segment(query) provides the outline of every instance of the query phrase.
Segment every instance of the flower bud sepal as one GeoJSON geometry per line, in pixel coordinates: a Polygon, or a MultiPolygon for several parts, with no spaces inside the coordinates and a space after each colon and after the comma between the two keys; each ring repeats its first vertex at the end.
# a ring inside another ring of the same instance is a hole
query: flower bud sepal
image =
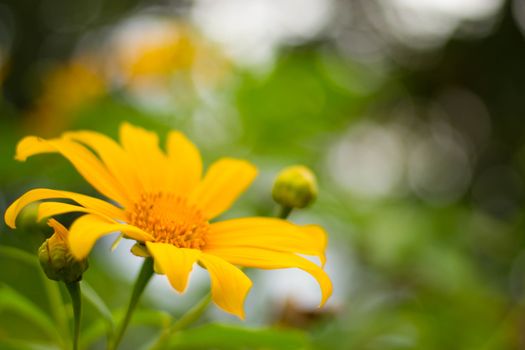
{"type": "Polygon", "coordinates": [[[38,257],[41,265],[47,277],[52,280],[69,283],[81,281],[83,273],[88,269],[88,263],[86,259],[78,260],[73,256],[69,249],[67,240],[68,230],[54,219],[50,219],[48,223],[54,230],[53,236],[45,240],[38,250],[38,257]]]}

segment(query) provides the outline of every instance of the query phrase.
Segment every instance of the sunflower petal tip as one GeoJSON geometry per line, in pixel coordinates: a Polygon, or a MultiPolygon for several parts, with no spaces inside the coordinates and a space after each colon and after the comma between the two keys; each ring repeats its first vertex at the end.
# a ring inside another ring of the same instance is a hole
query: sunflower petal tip
{"type": "Polygon", "coordinates": [[[186,292],[187,286],[186,284],[178,283],[171,283],[172,286],[178,294],[182,295],[183,294],[186,292]]]}
{"type": "Polygon", "coordinates": [[[119,132],[121,135],[127,131],[128,130],[132,128],[132,126],[129,122],[125,121],[124,121],[120,123],[119,128],[119,132]]]}
{"type": "Polygon", "coordinates": [[[28,156],[27,152],[25,152],[21,149],[20,145],[19,147],[17,147],[16,153],[14,157],[15,160],[20,162],[24,162],[27,160],[28,156]]]}
{"type": "Polygon", "coordinates": [[[318,305],[318,309],[319,308],[325,307],[324,306],[329,298],[329,296],[323,296],[321,300],[318,305]]]}
{"type": "Polygon", "coordinates": [[[238,318],[242,321],[245,321],[246,317],[246,314],[243,306],[231,307],[233,306],[228,307],[219,305],[220,304],[215,303],[216,306],[220,309],[231,315],[232,315],[238,318]]]}
{"type": "Polygon", "coordinates": [[[120,128],[121,131],[125,130],[136,129],[142,129],[139,127],[134,125],[127,121],[125,121],[121,123],[119,128],[120,128]]]}
{"type": "Polygon", "coordinates": [[[241,311],[236,313],[236,315],[240,320],[245,321],[246,316],[244,310],[241,311]]]}
{"type": "Polygon", "coordinates": [[[253,163],[246,161],[247,165],[251,168],[252,173],[254,177],[258,175],[258,168],[253,163]]]}
{"type": "Polygon", "coordinates": [[[322,298],[320,303],[318,307],[321,308],[323,307],[332,295],[333,289],[333,287],[331,283],[330,284],[327,290],[322,291],[322,298]]]}
{"type": "Polygon", "coordinates": [[[12,228],[12,229],[16,228],[16,224],[15,222],[16,216],[17,215],[13,214],[13,206],[16,204],[14,203],[8,207],[4,213],[4,221],[8,227],[12,228]]]}

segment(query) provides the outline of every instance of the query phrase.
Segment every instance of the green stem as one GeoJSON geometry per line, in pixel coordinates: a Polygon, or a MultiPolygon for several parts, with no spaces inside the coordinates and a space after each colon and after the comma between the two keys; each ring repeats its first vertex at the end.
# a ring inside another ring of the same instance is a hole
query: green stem
{"type": "Polygon", "coordinates": [[[195,305],[177,320],[176,322],[163,332],[155,344],[150,349],[161,349],[168,336],[169,336],[185,328],[193,323],[199,319],[206,310],[212,300],[211,293],[207,293],[203,298],[198,301],[195,305]]]}
{"type": "Polygon", "coordinates": [[[206,310],[212,300],[211,293],[207,293],[204,297],[187,312],[172,325],[169,330],[169,333],[173,333],[183,329],[199,319],[206,310]]]}
{"type": "Polygon", "coordinates": [[[124,317],[119,326],[115,337],[112,343],[109,348],[113,350],[116,350],[122,339],[126,329],[131,319],[133,313],[144,290],[152,276],[154,271],[153,268],[153,258],[145,258],[144,262],[137,278],[134,285],[130,301],[124,317]]]}
{"type": "Polygon", "coordinates": [[[278,218],[285,219],[289,216],[293,209],[292,207],[282,206],[281,205],[280,210],[278,216],[278,218]]]}
{"type": "MultiPolygon", "coordinates": [[[[66,335],[69,334],[68,321],[68,316],[65,310],[63,301],[60,292],[59,283],[48,279],[44,273],[41,268],[39,268],[42,278],[48,299],[51,308],[51,312],[60,330],[62,331],[65,338],[70,338],[66,335]]],[[[68,348],[69,339],[63,339],[63,348],[68,348]]]]}
{"type": "Polygon", "coordinates": [[[81,312],[82,310],[81,295],[80,291],[79,282],[73,282],[71,283],[65,283],[66,286],[71,298],[72,302],[74,318],[74,325],[73,346],[73,350],[77,350],[79,341],[80,329],[81,312]]]}

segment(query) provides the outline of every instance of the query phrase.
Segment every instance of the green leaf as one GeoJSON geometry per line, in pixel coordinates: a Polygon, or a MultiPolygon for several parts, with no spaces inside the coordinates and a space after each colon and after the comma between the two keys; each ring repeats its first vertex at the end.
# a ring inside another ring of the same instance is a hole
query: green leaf
{"type": "Polygon", "coordinates": [[[15,339],[0,339],[0,349],[5,350],[55,350],[57,349],[56,345],[51,345],[47,344],[30,342],[25,340],[15,339]]]}
{"type": "Polygon", "coordinates": [[[35,267],[40,268],[37,256],[17,248],[6,246],[0,246],[0,255],[9,258],[22,262],[35,267]]]}
{"type": "Polygon", "coordinates": [[[23,295],[13,289],[4,285],[0,287],[0,311],[8,310],[17,313],[30,321],[41,329],[52,339],[61,340],[61,337],[53,322],[39,307],[35,305],[23,295]]]}
{"type": "Polygon", "coordinates": [[[177,333],[168,341],[169,348],[194,349],[226,349],[230,350],[241,349],[269,349],[276,350],[309,349],[309,341],[306,335],[302,331],[271,328],[246,328],[232,325],[216,324],[209,324],[200,327],[191,329],[177,333]]]}
{"type": "Polygon", "coordinates": [[[63,303],[57,283],[47,278],[40,266],[37,256],[17,248],[6,246],[0,246],[0,255],[23,263],[33,267],[38,271],[45,289],[54,319],[62,333],[64,338],[66,338],[69,330],[67,313],[63,303]]]}

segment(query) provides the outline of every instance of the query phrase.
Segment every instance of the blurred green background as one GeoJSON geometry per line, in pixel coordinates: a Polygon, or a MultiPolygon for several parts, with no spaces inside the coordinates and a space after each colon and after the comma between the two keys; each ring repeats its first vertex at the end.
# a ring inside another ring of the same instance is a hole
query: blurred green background
{"type": "MultiPolygon", "coordinates": [[[[248,271],[256,283],[247,301],[247,321],[243,323],[212,307],[204,319],[213,323],[188,330],[173,341],[178,348],[219,349],[487,349],[525,349],[525,238],[524,234],[525,106],[525,0],[479,0],[190,0],[0,0],[0,212],[28,188],[47,187],[95,194],[65,160],[55,155],[40,156],[21,164],[13,160],[16,142],[26,134],[55,137],[65,130],[87,128],[116,136],[119,123],[125,120],[165,134],[170,129],[181,129],[200,147],[207,164],[223,155],[247,158],[259,166],[261,175],[228,215],[272,215],[275,209],[270,193],[273,177],[283,166],[300,163],[312,167],[320,180],[320,197],[313,207],[292,214],[291,221],[322,224],[330,234],[327,269],[334,283],[334,295],[324,309],[316,309],[320,294],[312,278],[299,271],[248,271]]],[[[17,231],[8,230],[2,219],[0,241],[0,349],[57,348],[46,324],[21,311],[26,303],[37,304],[44,314],[54,313],[38,269],[13,257],[12,246],[34,253],[43,240],[41,226],[25,221],[17,231]]],[[[159,277],[149,286],[135,323],[122,348],[134,349],[146,346],[169,314],[180,315],[209,288],[206,274],[196,271],[187,294],[180,296],[170,290],[166,281],[159,277]]],[[[110,254],[111,239],[98,244],[84,277],[116,313],[123,309],[140,262],[125,243],[110,254]]],[[[86,305],[82,344],[89,349],[103,349],[103,320],[92,306],[86,305]]]]}

